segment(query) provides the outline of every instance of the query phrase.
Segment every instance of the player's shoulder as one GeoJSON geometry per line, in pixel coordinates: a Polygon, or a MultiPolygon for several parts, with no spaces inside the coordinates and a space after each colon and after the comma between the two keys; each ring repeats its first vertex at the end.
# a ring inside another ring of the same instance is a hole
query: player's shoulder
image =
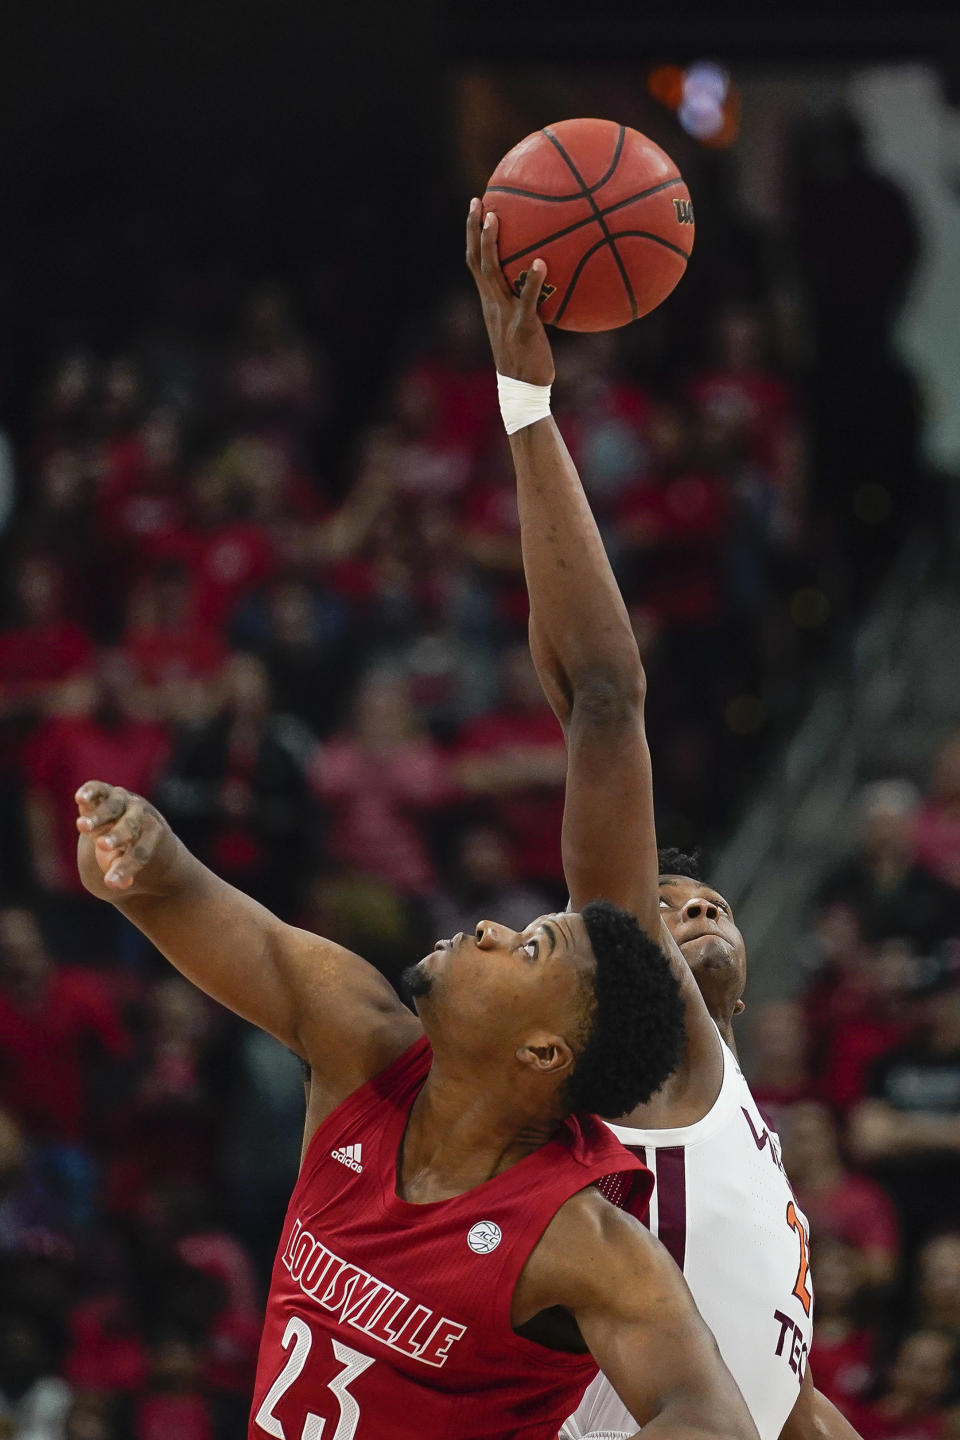
{"type": "Polygon", "coordinates": [[[585,1303],[593,1295],[604,1295],[623,1273],[623,1266],[637,1267],[648,1249],[657,1243],[646,1228],[628,1213],[611,1204],[595,1186],[589,1186],[566,1200],[554,1214],[527,1262],[525,1277],[534,1286],[557,1297],[551,1303],[585,1303]]]}

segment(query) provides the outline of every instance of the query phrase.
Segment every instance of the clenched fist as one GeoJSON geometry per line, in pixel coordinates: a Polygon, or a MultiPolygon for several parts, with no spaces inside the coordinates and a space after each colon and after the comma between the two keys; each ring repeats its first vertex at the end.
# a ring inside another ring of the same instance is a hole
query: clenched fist
{"type": "MultiPolygon", "coordinates": [[[[78,806],[77,830],[92,841],[91,850],[104,885],[114,891],[128,891],[145,867],[155,858],[161,842],[170,832],[158,812],[141,797],[122,788],[98,781],[88,781],[79,788],[74,797],[78,806]]],[[[83,871],[84,850],[89,847],[81,846],[81,875],[83,871]]],[[[82,878],[91,890],[89,874],[82,878]]]]}

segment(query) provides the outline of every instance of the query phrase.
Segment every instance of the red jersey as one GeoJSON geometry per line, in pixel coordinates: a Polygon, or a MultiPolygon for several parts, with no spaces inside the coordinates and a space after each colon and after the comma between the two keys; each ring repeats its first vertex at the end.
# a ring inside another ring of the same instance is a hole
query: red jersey
{"type": "Polygon", "coordinates": [[[532,1250],[564,1201],[605,1175],[627,1169],[641,1170],[649,1198],[653,1178],[593,1116],[571,1118],[552,1141],[478,1187],[445,1201],[412,1205],[396,1195],[398,1155],[410,1110],[432,1064],[429,1042],[423,1037],[379,1075],[352,1094],[323,1122],[312,1139],[289,1206],[271,1281],[248,1440],[507,1440],[552,1440],[598,1370],[591,1357],[550,1350],[516,1334],[510,1322],[515,1284],[532,1250]]]}

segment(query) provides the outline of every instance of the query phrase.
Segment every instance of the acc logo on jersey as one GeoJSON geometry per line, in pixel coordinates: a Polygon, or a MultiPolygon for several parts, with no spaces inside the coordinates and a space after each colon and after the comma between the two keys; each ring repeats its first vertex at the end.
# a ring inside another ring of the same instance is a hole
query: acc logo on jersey
{"type": "Polygon", "coordinates": [[[501,1228],[493,1221],[480,1221],[473,1225],[467,1234],[467,1242],[472,1251],[478,1254],[489,1254],[501,1243],[502,1235],[501,1228]]]}

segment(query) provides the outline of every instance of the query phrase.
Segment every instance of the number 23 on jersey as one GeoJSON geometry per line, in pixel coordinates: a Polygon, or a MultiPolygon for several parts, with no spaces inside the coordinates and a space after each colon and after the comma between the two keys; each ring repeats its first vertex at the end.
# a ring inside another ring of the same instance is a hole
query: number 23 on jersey
{"type": "Polygon", "coordinates": [[[288,1322],[281,1342],[284,1349],[291,1352],[256,1414],[255,1422],[260,1429],[274,1440],[353,1440],[360,1420],[360,1406],[348,1386],[375,1362],[335,1339],[331,1340],[334,1356],[342,1368],[327,1385],[340,1407],[335,1431],[328,1433],[325,1418],[308,1411],[300,1435],[292,1435],[287,1432],[274,1412],[276,1406],[283,1396],[296,1382],[306,1365],[313,1343],[313,1334],[308,1323],[294,1315],[288,1322]]]}

